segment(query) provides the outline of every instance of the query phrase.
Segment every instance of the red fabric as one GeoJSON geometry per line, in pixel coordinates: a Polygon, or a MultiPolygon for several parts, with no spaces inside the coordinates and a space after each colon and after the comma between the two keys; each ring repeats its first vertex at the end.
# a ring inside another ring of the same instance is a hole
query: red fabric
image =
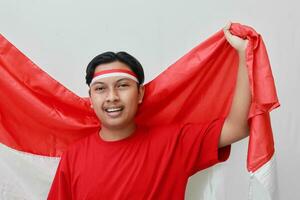
{"type": "Polygon", "coordinates": [[[129,137],[119,141],[109,142],[102,140],[97,133],[93,134],[71,146],[63,155],[49,193],[48,200],[82,200],[86,199],[90,200],[107,199],[113,200],[126,199],[184,199],[184,195],[186,186],[189,176],[202,169],[204,169],[228,158],[230,151],[230,145],[219,150],[218,146],[219,138],[224,121],[224,119],[218,119],[206,124],[192,124],[190,123],[181,125],[175,124],[151,127],[142,126],[138,127],[135,133],[129,137]]]}
{"type": "MultiPolygon", "coordinates": [[[[41,70],[4,38],[0,36],[0,100],[1,121],[0,128],[0,142],[16,149],[42,155],[55,156],[60,156],[63,150],[71,143],[98,130],[99,124],[95,115],[89,107],[89,101],[72,93],[41,70]]],[[[216,118],[225,118],[228,114],[234,92],[237,72],[238,57],[236,52],[227,42],[222,31],[220,31],[199,45],[172,65],[156,78],[146,85],[146,92],[144,101],[139,110],[137,117],[137,123],[149,125],[191,122],[206,122],[216,118]]],[[[232,24],[230,31],[234,34],[249,39],[249,44],[247,48],[247,64],[252,97],[252,103],[249,115],[250,135],[248,154],[248,170],[254,171],[267,162],[274,152],[274,147],[269,115],[270,111],[279,106],[273,78],[265,46],[259,34],[249,27],[238,24],[232,24]]]]}

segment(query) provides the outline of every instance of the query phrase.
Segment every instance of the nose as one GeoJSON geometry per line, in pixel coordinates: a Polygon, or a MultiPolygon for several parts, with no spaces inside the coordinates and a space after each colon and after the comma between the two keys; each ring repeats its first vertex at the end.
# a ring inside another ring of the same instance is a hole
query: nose
{"type": "Polygon", "coordinates": [[[110,89],[107,94],[106,99],[107,102],[114,102],[119,100],[119,97],[117,91],[114,89],[110,89]]]}

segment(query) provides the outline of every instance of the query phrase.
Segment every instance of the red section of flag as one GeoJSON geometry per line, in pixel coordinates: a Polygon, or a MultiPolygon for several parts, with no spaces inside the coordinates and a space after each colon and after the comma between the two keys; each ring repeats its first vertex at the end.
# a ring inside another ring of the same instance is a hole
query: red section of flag
{"type": "Polygon", "coordinates": [[[12,148],[19,150],[41,155],[54,156],[59,156],[68,144],[97,130],[99,125],[93,112],[89,107],[88,102],[72,93],[52,78],[38,67],[10,43],[1,35],[0,38],[0,129],[0,142],[12,148]]]}
{"type": "MultiPolygon", "coordinates": [[[[87,100],[83,98],[78,97],[41,70],[4,38],[0,36],[0,116],[0,142],[19,150],[42,155],[59,156],[68,144],[98,130],[99,123],[87,100]]],[[[224,37],[223,31],[220,31],[189,52],[152,81],[146,84],[146,92],[143,104],[139,109],[137,117],[137,123],[152,124],[160,124],[171,123],[175,121],[184,122],[204,122],[221,117],[226,117],[229,111],[235,87],[238,63],[238,57],[236,51],[229,45],[224,37]]],[[[267,53],[261,37],[252,28],[238,24],[232,24],[231,33],[250,40],[247,50],[247,64],[252,97],[252,103],[249,115],[250,135],[248,154],[248,170],[253,172],[270,159],[274,152],[273,136],[268,112],[279,106],[273,78],[267,53]]]]}

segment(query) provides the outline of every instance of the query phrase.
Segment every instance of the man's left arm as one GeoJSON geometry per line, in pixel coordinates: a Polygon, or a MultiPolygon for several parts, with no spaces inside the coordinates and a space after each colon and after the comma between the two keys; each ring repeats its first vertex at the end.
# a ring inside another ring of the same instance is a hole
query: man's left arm
{"type": "Polygon", "coordinates": [[[230,111],[224,123],[219,141],[219,147],[223,147],[233,143],[242,139],[249,135],[249,128],[247,118],[248,120],[248,115],[251,102],[251,93],[250,91],[248,74],[246,64],[246,49],[248,41],[233,35],[229,32],[230,24],[228,24],[224,29],[224,33],[227,40],[231,45],[231,46],[237,50],[239,57],[239,62],[237,78],[236,86],[234,95],[230,111]]]}

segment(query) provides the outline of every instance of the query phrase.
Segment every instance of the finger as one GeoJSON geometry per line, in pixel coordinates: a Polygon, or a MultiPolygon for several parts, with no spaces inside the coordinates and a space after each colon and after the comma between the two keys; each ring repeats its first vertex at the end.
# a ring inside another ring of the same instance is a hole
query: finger
{"type": "Polygon", "coordinates": [[[227,39],[229,39],[233,36],[232,35],[229,30],[230,29],[225,29],[224,27],[224,34],[227,39]]]}
{"type": "Polygon", "coordinates": [[[231,36],[229,35],[230,33],[230,31],[229,31],[231,24],[230,20],[225,26],[223,29],[225,36],[227,33],[227,36],[231,36]]]}
{"type": "Polygon", "coordinates": [[[229,30],[231,26],[231,22],[230,21],[225,25],[224,30],[229,30]]]}
{"type": "Polygon", "coordinates": [[[228,29],[226,30],[224,30],[224,35],[227,41],[228,42],[233,46],[234,45],[233,40],[234,40],[234,36],[232,35],[228,29]]]}

